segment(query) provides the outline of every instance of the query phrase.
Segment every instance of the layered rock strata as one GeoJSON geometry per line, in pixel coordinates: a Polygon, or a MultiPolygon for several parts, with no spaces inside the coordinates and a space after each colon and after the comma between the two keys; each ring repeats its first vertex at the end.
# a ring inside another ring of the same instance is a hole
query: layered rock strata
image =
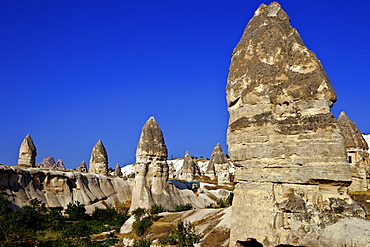
{"type": "Polygon", "coordinates": [[[228,153],[236,168],[235,179],[237,183],[234,193],[232,224],[230,246],[236,246],[238,241],[256,240],[266,246],[289,245],[318,246],[319,231],[345,217],[365,217],[367,212],[362,205],[352,201],[347,192],[351,179],[350,167],[347,161],[345,146],[337,121],[329,109],[337,99],[330,82],[319,61],[313,52],[307,49],[296,30],[291,27],[289,17],[277,2],[267,5],[262,4],[249,22],[240,41],[234,50],[228,76],[227,93],[228,110],[230,115],[227,135],[228,153]]]}
{"type": "Polygon", "coordinates": [[[203,203],[191,190],[179,190],[168,180],[169,174],[169,167],[167,163],[167,149],[162,132],[154,117],[150,117],[143,127],[141,133],[136,152],[136,163],[134,164],[135,180],[132,195],[131,210],[140,207],[145,208],[149,208],[156,204],[164,206],[168,209],[174,209],[175,205],[190,203],[197,207],[202,207],[203,203]]]}
{"type": "Polygon", "coordinates": [[[193,181],[200,178],[201,174],[200,168],[190,155],[188,151],[186,151],[183,164],[178,173],[178,178],[187,181],[193,181]]]}
{"type": "Polygon", "coordinates": [[[35,167],[35,159],[37,155],[36,146],[35,146],[31,137],[29,133],[24,139],[21,144],[20,146],[18,162],[18,166],[23,167],[35,167]]]}
{"type": "Polygon", "coordinates": [[[91,154],[89,172],[92,173],[99,174],[107,176],[108,174],[108,156],[105,148],[101,140],[99,140],[94,146],[91,154]]]}
{"type": "Polygon", "coordinates": [[[118,178],[111,178],[104,176],[95,174],[74,172],[66,172],[54,170],[43,170],[36,168],[23,169],[18,167],[0,166],[0,187],[3,194],[7,195],[8,199],[11,203],[12,208],[16,209],[29,204],[30,200],[36,198],[45,203],[47,207],[61,207],[66,208],[67,204],[71,202],[78,201],[85,205],[89,213],[96,207],[105,207],[104,205],[124,202],[131,199],[132,182],[118,178]]]}
{"type": "Polygon", "coordinates": [[[350,163],[351,170],[352,182],[349,188],[350,191],[365,191],[368,189],[369,171],[369,158],[368,145],[355,123],[351,121],[347,115],[342,111],[338,119],[339,125],[343,136],[345,141],[348,158],[348,162],[350,163]]]}

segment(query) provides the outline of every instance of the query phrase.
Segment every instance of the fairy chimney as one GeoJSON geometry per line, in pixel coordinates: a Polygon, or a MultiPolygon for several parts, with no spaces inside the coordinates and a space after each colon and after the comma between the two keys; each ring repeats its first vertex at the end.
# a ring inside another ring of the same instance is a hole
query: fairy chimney
{"type": "Polygon", "coordinates": [[[28,167],[35,167],[35,159],[37,155],[37,153],[36,148],[30,135],[29,133],[24,139],[21,144],[20,146],[18,162],[18,166],[27,168],[28,167]]]}
{"type": "Polygon", "coordinates": [[[99,140],[95,145],[92,150],[90,161],[89,173],[93,173],[107,176],[108,174],[108,158],[106,150],[101,140],[99,140]]]}
{"type": "Polygon", "coordinates": [[[317,246],[320,232],[326,227],[337,222],[341,219],[352,216],[364,218],[367,213],[363,206],[351,200],[347,193],[348,187],[351,182],[351,173],[347,158],[344,140],[337,121],[329,110],[336,100],[336,95],[327,76],[315,54],[305,46],[296,29],[292,28],[287,14],[278,3],[274,2],[269,5],[262,4],[249,22],[242,37],[233,52],[230,66],[226,91],[229,115],[229,120],[227,136],[228,154],[236,167],[234,196],[230,238],[230,246],[237,246],[238,242],[253,239],[267,247],[280,245],[309,246],[317,246]],[[338,210],[343,210],[339,215],[338,210]]]}
{"type": "Polygon", "coordinates": [[[76,171],[79,172],[87,172],[87,168],[85,160],[84,162],[83,160],[77,168],[76,171]]]}
{"type": "MultiPolygon", "coordinates": [[[[134,164],[135,182],[133,189],[133,195],[131,205],[131,210],[140,207],[149,208],[157,202],[155,201],[165,194],[165,192],[168,180],[168,173],[169,167],[167,163],[167,155],[168,157],[167,149],[162,132],[154,117],[150,117],[143,127],[138,144],[136,152],[136,163],[134,164]]],[[[158,201],[159,205],[165,203],[158,201]]]]}
{"type": "Polygon", "coordinates": [[[211,155],[210,160],[208,163],[205,174],[207,176],[213,180],[217,178],[218,184],[221,185],[227,184],[231,182],[230,169],[232,168],[229,161],[223,151],[221,147],[220,143],[218,143],[213,150],[211,155]]]}
{"type": "Polygon", "coordinates": [[[123,174],[121,170],[121,168],[119,164],[117,163],[115,168],[114,175],[117,177],[121,177],[123,174]]]}
{"type": "Polygon", "coordinates": [[[359,130],[356,124],[349,119],[345,112],[341,112],[340,116],[338,118],[339,125],[343,136],[345,141],[348,159],[351,169],[352,182],[349,188],[350,191],[365,191],[368,189],[369,169],[369,160],[368,145],[363,136],[359,130]]]}
{"type": "Polygon", "coordinates": [[[201,172],[199,167],[196,162],[196,161],[193,160],[188,151],[186,151],[183,164],[178,173],[178,178],[181,179],[188,181],[192,181],[196,179],[199,179],[201,175],[201,172]]]}

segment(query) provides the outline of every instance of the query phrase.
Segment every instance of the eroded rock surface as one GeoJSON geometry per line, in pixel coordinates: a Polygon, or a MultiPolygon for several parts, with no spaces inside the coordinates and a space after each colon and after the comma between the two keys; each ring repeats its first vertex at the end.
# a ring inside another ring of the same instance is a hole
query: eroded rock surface
{"type": "Polygon", "coordinates": [[[355,123],[351,121],[347,115],[342,111],[338,119],[338,120],[341,131],[345,141],[348,158],[350,164],[351,170],[352,182],[349,188],[351,192],[352,191],[365,191],[368,189],[369,171],[369,159],[368,145],[366,141],[358,128],[355,123]]]}
{"type": "Polygon", "coordinates": [[[91,154],[89,172],[92,173],[99,174],[107,176],[108,174],[108,156],[105,148],[101,140],[99,140],[94,146],[91,154]]]}
{"type": "Polygon", "coordinates": [[[36,146],[35,146],[31,137],[29,133],[24,139],[21,144],[19,152],[18,165],[18,166],[23,167],[35,167],[35,159],[37,155],[36,146]]]}
{"type": "Polygon", "coordinates": [[[77,200],[86,206],[88,212],[91,212],[97,206],[104,207],[103,202],[114,205],[115,203],[124,202],[131,199],[132,182],[118,178],[110,178],[105,176],[94,174],[74,172],[64,172],[51,169],[47,170],[36,168],[23,169],[18,167],[0,166],[0,185],[2,192],[6,194],[13,208],[18,208],[29,204],[30,200],[36,198],[45,203],[47,207],[66,207],[68,203],[73,202],[77,200]]]}
{"type": "Polygon", "coordinates": [[[233,51],[227,86],[227,98],[229,114],[227,141],[229,148],[228,154],[236,167],[235,180],[237,184],[234,192],[233,211],[230,246],[236,246],[237,240],[245,241],[252,237],[267,247],[281,244],[292,245],[314,246],[318,244],[319,233],[326,227],[345,217],[366,217],[367,210],[360,204],[353,202],[347,194],[348,187],[351,182],[351,173],[347,158],[344,140],[337,121],[330,111],[330,107],[336,100],[336,95],[327,76],[315,54],[305,46],[297,31],[291,27],[289,17],[277,2],[266,5],[262,4],[249,22],[239,43],[233,51]]]}

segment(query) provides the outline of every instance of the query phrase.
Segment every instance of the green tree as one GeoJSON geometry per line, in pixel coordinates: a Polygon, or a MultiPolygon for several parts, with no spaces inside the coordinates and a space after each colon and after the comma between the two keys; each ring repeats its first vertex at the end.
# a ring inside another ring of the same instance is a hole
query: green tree
{"type": "Polygon", "coordinates": [[[184,222],[180,220],[177,224],[176,228],[172,230],[171,234],[167,237],[162,240],[161,242],[162,244],[166,244],[175,245],[179,247],[193,247],[194,245],[195,244],[200,243],[201,239],[202,238],[200,234],[196,234],[194,228],[190,222],[184,222]]]}
{"type": "Polygon", "coordinates": [[[65,213],[69,215],[69,220],[73,221],[84,220],[89,219],[89,216],[86,212],[85,206],[78,201],[75,201],[75,203],[68,203],[67,208],[65,211],[65,213]]]}

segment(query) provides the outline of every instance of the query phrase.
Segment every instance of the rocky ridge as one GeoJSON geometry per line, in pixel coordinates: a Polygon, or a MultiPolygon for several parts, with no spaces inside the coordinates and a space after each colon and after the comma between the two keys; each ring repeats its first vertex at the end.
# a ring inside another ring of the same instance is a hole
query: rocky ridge
{"type": "Polygon", "coordinates": [[[45,157],[42,162],[36,164],[35,167],[37,168],[41,168],[58,169],[65,169],[62,159],[60,157],[55,163],[55,161],[54,157],[45,157]]]}

